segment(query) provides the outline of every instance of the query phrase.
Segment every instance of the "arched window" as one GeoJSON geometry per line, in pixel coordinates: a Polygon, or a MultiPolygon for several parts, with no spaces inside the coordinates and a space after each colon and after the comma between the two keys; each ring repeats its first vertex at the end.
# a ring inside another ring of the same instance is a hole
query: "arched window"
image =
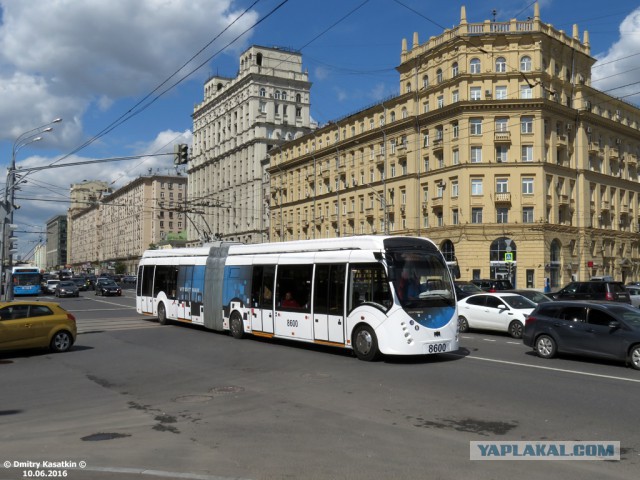
{"type": "Polygon", "coordinates": [[[454,62],[452,65],[452,77],[456,77],[459,73],[459,67],[457,62],[454,62]]]}
{"type": "Polygon", "coordinates": [[[408,82],[406,84],[406,93],[412,92],[411,91],[411,84],[412,83],[408,82]]]}
{"type": "Polygon", "coordinates": [[[439,69],[436,71],[437,83],[441,83],[443,80],[443,74],[441,69],[439,69]]]}
{"type": "Polygon", "coordinates": [[[256,56],[256,63],[259,67],[260,66],[262,65],[262,54],[260,53],[259,52],[256,56]]]}
{"type": "Polygon", "coordinates": [[[390,116],[390,121],[393,122],[396,120],[396,116],[394,111],[391,111],[390,116]]]}
{"type": "Polygon", "coordinates": [[[402,112],[402,118],[404,119],[408,117],[408,112],[406,107],[403,107],[402,112]]]}
{"type": "Polygon", "coordinates": [[[429,79],[427,75],[424,75],[422,81],[422,86],[423,88],[427,88],[429,85],[429,79]]]}
{"type": "Polygon", "coordinates": [[[282,100],[287,100],[287,93],[288,92],[284,91],[282,93],[282,100]]]}
{"type": "Polygon", "coordinates": [[[299,103],[301,102],[301,94],[297,93],[295,99],[296,97],[296,102],[299,103]]]}
{"type": "Polygon", "coordinates": [[[523,56],[520,61],[520,70],[523,72],[527,72],[531,71],[532,68],[531,57],[527,56],[523,56]]]}
{"type": "Polygon", "coordinates": [[[450,240],[445,240],[441,245],[440,249],[444,257],[447,262],[452,262],[456,260],[455,253],[455,248],[453,242],[450,240]]]}
{"type": "Polygon", "coordinates": [[[516,262],[516,251],[517,251],[515,242],[510,239],[506,237],[500,237],[493,241],[490,246],[490,261],[496,261],[505,262],[505,253],[512,253],[512,260],[516,262]]]}
{"type": "Polygon", "coordinates": [[[279,90],[276,90],[274,96],[275,99],[280,99],[281,95],[279,90]]]}
{"type": "Polygon", "coordinates": [[[496,60],[495,70],[499,73],[504,73],[508,70],[505,69],[507,68],[506,59],[503,57],[498,57],[496,60]]]}
{"type": "Polygon", "coordinates": [[[260,89],[259,93],[260,97],[265,97],[266,95],[266,89],[264,88],[260,88],[260,89]]]}
{"type": "Polygon", "coordinates": [[[470,62],[470,73],[474,74],[478,74],[481,73],[481,64],[480,59],[476,58],[472,58],[470,62]]]}

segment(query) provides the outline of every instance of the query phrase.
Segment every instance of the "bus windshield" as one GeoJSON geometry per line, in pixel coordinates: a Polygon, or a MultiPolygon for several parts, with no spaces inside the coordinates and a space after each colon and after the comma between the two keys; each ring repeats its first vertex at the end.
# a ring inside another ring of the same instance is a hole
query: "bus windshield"
{"type": "Polygon", "coordinates": [[[19,286],[26,286],[39,285],[40,281],[40,275],[37,273],[29,273],[15,272],[13,278],[14,285],[19,286]]]}
{"type": "Polygon", "coordinates": [[[392,281],[398,298],[402,307],[408,309],[435,307],[450,307],[455,305],[455,295],[453,291],[453,285],[447,265],[438,253],[421,250],[389,253],[390,267],[392,274],[392,281]]]}

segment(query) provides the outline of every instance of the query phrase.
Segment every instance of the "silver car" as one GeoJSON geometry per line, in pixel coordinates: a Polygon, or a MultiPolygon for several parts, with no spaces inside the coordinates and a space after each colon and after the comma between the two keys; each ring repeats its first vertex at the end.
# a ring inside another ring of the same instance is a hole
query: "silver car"
{"type": "Polygon", "coordinates": [[[630,296],[632,306],[637,307],[635,308],[640,308],[640,286],[627,286],[625,287],[628,292],[630,296]]]}

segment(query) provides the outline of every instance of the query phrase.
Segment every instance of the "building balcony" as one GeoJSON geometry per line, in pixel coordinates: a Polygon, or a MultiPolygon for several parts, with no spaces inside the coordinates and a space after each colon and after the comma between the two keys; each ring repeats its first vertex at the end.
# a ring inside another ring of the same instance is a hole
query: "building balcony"
{"type": "Polygon", "coordinates": [[[601,210],[604,211],[609,211],[610,209],[610,202],[605,200],[602,200],[601,203],[601,210]]]}
{"type": "Polygon", "coordinates": [[[600,153],[601,149],[601,148],[598,142],[590,142],[588,148],[589,152],[592,153],[600,153]]]}
{"type": "Polygon", "coordinates": [[[343,163],[338,166],[337,171],[339,174],[343,174],[343,176],[346,172],[346,164],[343,163]]]}
{"type": "Polygon", "coordinates": [[[325,169],[320,172],[320,174],[321,178],[325,180],[329,180],[330,176],[330,172],[329,169],[325,169]]]}
{"type": "Polygon", "coordinates": [[[558,197],[558,204],[561,205],[569,205],[569,199],[568,195],[563,194],[559,194],[558,197]]]}
{"type": "Polygon", "coordinates": [[[626,157],[627,162],[629,165],[636,166],[638,161],[637,155],[632,153],[628,153],[626,157]]]}
{"type": "Polygon", "coordinates": [[[313,173],[308,173],[306,177],[307,181],[312,184],[315,183],[315,174],[313,173]]]}
{"type": "Polygon", "coordinates": [[[439,151],[443,150],[444,146],[444,143],[442,138],[437,138],[433,140],[433,142],[432,147],[434,151],[439,151]]]}
{"type": "Polygon", "coordinates": [[[370,220],[371,219],[373,219],[374,215],[374,209],[373,207],[369,207],[365,209],[365,217],[370,220]]]}
{"type": "Polygon", "coordinates": [[[332,214],[331,213],[330,218],[331,223],[337,223],[339,215],[337,214],[332,214]]]}
{"type": "Polygon", "coordinates": [[[503,204],[506,203],[510,204],[511,202],[511,193],[509,192],[505,192],[503,193],[497,193],[495,196],[495,203],[499,203],[503,204]]]}
{"type": "Polygon", "coordinates": [[[629,206],[624,204],[621,204],[620,207],[620,213],[623,214],[628,214],[629,212],[629,206]]]}
{"type": "Polygon", "coordinates": [[[376,157],[375,162],[378,167],[384,167],[385,159],[385,154],[377,154],[376,157]]]}
{"type": "Polygon", "coordinates": [[[618,148],[610,148],[609,153],[610,159],[619,159],[619,152],[618,148]]]}
{"type": "Polygon", "coordinates": [[[346,213],[347,220],[350,220],[348,221],[353,222],[355,219],[355,213],[354,211],[350,211],[346,213]]]}
{"type": "Polygon", "coordinates": [[[494,142],[497,143],[511,143],[510,132],[508,131],[496,131],[494,134],[494,142]]]}
{"type": "Polygon", "coordinates": [[[441,197],[432,197],[431,201],[431,205],[433,208],[438,207],[442,207],[443,205],[443,197],[439,196],[441,197]]]}

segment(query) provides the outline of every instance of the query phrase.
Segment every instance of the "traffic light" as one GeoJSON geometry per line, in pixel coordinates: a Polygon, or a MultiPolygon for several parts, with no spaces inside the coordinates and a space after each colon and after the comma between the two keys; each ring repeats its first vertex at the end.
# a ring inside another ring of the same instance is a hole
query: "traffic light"
{"type": "Polygon", "coordinates": [[[178,144],[174,146],[174,164],[179,165],[188,164],[188,151],[189,149],[187,144],[178,144]]]}

